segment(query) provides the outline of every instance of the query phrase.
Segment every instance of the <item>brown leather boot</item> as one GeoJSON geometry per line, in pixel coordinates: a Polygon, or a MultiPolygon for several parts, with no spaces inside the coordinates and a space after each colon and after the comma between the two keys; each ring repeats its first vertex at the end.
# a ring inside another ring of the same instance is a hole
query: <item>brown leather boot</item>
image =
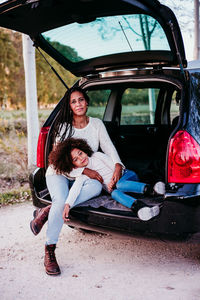
{"type": "Polygon", "coordinates": [[[56,244],[53,244],[49,245],[45,245],[45,253],[44,264],[46,271],[47,274],[50,275],[59,275],[61,272],[55,256],[55,254],[56,244]]]}
{"type": "Polygon", "coordinates": [[[46,222],[48,220],[48,216],[51,205],[50,205],[43,208],[35,210],[33,214],[34,218],[30,223],[30,227],[34,235],[37,235],[41,230],[43,226],[46,222]]]}

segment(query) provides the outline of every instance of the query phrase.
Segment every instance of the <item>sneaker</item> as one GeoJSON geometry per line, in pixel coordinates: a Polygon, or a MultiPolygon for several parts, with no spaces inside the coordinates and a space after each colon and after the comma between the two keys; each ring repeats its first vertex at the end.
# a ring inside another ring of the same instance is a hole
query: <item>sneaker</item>
{"type": "Polygon", "coordinates": [[[153,218],[154,217],[155,217],[160,213],[160,209],[158,205],[150,207],[147,206],[142,208],[138,210],[137,214],[139,218],[140,219],[144,221],[147,221],[153,218]]]}
{"type": "Polygon", "coordinates": [[[164,195],[165,193],[165,183],[164,183],[160,181],[156,183],[153,188],[154,193],[160,195],[164,195]]]}

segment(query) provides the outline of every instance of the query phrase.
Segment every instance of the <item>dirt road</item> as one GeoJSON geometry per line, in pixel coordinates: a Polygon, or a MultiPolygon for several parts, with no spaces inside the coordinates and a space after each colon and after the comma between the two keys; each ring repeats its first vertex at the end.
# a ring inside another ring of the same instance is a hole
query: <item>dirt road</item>
{"type": "Polygon", "coordinates": [[[57,277],[51,277],[45,274],[43,266],[43,258],[46,227],[36,238],[29,229],[29,223],[32,217],[33,206],[29,203],[0,208],[0,300],[25,300],[30,299],[44,300],[49,299],[64,300],[68,299],[79,300],[144,300],[159,299],[166,300],[200,300],[200,245],[188,245],[180,243],[167,243],[159,241],[142,240],[133,238],[129,239],[121,239],[114,237],[95,234],[83,234],[64,225],[56,253],[63,274],[57,277]]]}

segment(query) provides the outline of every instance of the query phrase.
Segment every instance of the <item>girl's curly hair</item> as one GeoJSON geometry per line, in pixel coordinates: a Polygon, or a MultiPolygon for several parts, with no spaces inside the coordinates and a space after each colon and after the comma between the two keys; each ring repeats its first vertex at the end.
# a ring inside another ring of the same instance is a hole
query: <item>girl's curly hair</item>
{"type": "Polygon", "coordinates": [[[59,143],[58,143],[50,153],[48,158],[49,164],[53,165],[53,166],[57,173],[61,174],[62,173],[70,173],[74,167],[71,155],[71,151],[76,148],[84,152],[90,157],[93,153],[92,149],[84,139],[73,138],[69,138],[64,141],[59,143]]]}

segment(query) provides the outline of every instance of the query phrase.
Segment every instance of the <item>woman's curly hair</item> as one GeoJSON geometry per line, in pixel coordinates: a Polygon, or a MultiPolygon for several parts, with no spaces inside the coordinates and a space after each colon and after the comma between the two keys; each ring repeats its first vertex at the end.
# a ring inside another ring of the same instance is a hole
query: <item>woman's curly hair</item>
{"type": "Polygon", "coordinates": [[[62,142],[59,142],[50,153],[48,158],[49,164],[53,165],[53,166],[57,173],[61,174],[62,173],[70,173],[74,167],[74,166],[71,155],[71,151],[76,148],[82,151],[88,155],[90,157],[93,153],[92,149],[84,139],[73,138],[69,138],[62,142]]]}

